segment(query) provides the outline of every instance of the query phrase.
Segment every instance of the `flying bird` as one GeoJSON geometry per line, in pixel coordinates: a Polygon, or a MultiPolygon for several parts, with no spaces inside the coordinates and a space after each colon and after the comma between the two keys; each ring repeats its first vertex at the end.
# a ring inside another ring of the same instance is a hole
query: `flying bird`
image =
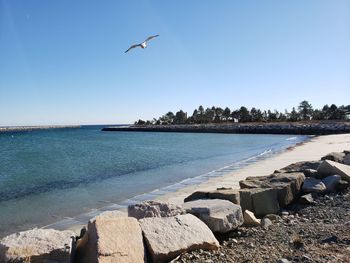
{"type": "Polygon", "coordinates": [[[158,37],[160,35],[158,34],[156,35],[150,36],[145,40],[141,43],[139,44],[135,44],[129,47],[125,52],[126,53],[132,49],[137,47],[141,47],[143,49],[147,47],[147,42],[154,38],[158,37]]]}

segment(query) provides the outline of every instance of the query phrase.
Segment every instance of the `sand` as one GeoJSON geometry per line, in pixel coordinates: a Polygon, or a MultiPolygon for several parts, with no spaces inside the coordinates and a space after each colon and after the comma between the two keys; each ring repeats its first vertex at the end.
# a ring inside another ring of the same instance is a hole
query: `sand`
{"type": "Polygon", "coordinates": [[[198,185],[192,185],[178,190],[178,191],[167,194],[156,199],[178,204],[183,203],[184,198],[196,191],[203,190],[214,190],[220,187],[230,187],[234,189],[239,189],[239,182],[249,176],[262,176],[271,174],[276,170],[284,167],[292,163],[303,161],[311,161],[318,160],[323,156],[331,152],[341,152],[344,150],[350,150],[350,134],[342,134],[338,135],[330,135],[313,137],[312,139],[300,145],[294,147],[274,156],[247,166],[238,171],[226,174],[220,177],[212,178],[205,182],[198,185]]]}

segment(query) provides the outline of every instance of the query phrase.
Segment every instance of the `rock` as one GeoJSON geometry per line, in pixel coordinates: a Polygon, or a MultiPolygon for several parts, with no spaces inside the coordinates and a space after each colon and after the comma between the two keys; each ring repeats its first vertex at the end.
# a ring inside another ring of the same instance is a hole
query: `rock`
{"type": "Polygon", "coordinates": [[[324,184],[321,180],[310,177],[308,178],[306,178],[302,187],[302,191],[305,193],[321,193],[325,191],[326,190],[326,186],[324,184]]]}
{"type": "Polygon", "coordinates": [[[333,176],[329,176],[323,179],[322,181],[326,187],[326,191],[329,192],[333,192],[337,190],[337,187],[341,179],[341,176],[339,175],[331,175],[333,176]]]}
{"type": "Polygon", "coordinates": [[[273,225],[272,221],[269,219],[265,217],[261,220],[261,227],[266,230],[272,225],[273,225]]]}
{"type": "Polygon", "coordinates": [[[317,171],[321,176],[326,177],[328,176],[337,174],[341,176],[342,179],[348,182],[350,182],[350,166],[327,160],[324,160],[320,165],[317,171]]]}
{"type": "Polygon", "coordinates": [[[217,188],[217,190],[231,190],[234,188],[230,187],[221,187],[217,188]]]}
{"type": "Polygon", "coordinates": [[[152,200],[150,201],[146,201],[138,204],[128,206],[128,215],[129,217],[133,217],[137,219],[141,219],[147,217],[165,217],[174,216],[179,214],[183,214],[184,212],[181,207],[173,204],[152,200]]]}
{"type": "Polygon", "coordinates": [[[282,219],[279,215],[273,214],[268,214],[263,218],[267,218],[269,219],[273,222],[278,222],[282,221],[282,219]]]}
{"type": "Polygon", "coordinates": [[[291,164],[279,170],[281,170],[285,172],[304,172],[306,169],[310,169],[317,170],[321,162],[319,161],[301,161],[303,162],[299,162],[291,164]]]}
{"type": "Polygon", "coordinates": [[[278,212],[280,208],[277,197],[277,193],[276,189],[270,188],[256,188],[252,189],[242,189],[239,191],[240,193],[241,206],[243,211],[247,209],[253,212],[257,216],[263,216],[267,214],[273,214],[278,212]]]}
{"type": "Polygon", "coordinates": [[[305,179],[304,173],[276,173],[278,174],[273,174],[269,176],[253,177],[247,177],[246,180],[240,181],[240,186],[242,189],[261,188],[272,188],[277,190],[278,201],[280,207],[284,207],[292,202],[298,197],[300,189],[302,184],[305,179]]]}
{"type": "Polygon", "coordinates": [[[126,217],[128,216],[127,213],[118,210],[115,210],[111,211],[106,211],[90,219],[89,222],[91,222],[91,223],[97,219],[98,218],[112,219],[118,217],[126,217]]]}
{"type": "Polygon", "coordinates": [[[256,218],[253,212],[249,211],[250,210],[245,210],[244,213],[244,225],[249,226],[259,226],[261,222],[261,220],[256,218]]]}
{"type": "Polygon", "coordinates": [[[280,259],[276,262],[279,263],[292,263],[290,261],[284,258],[280,259]]]}
{"type": "Polygon", "coordinates": [[[311,194],[312,193],[308,194],[307,194],[300,197],[299,202],[301,204],[308,205],[315,204],[315,202],[311,194]]]}
{"type": "Polygon", "coordinates": [[[227,200],[235,204],[240,204],[240,197],[239,190],[225,189],[220,189],[222,190],[206,191],[198,191],[193,193],[189,196],[184,199],[184,202],[195,201],[195,200],[206,199],[220,199],[227,200]]]}
{"type": "Polygon", "coordinates": [[[341,180],[340,180],[337,186],[337,190],[336,188],[337,191],[342,191],[349,187],[349,183],[347,181],[341,180]]]}
{"type": "Polygon", "coordinates": [[[331,236],[320,241],[320,243],[337,243],[338,241],[338,237],[334,235],[331,236]]]}
{"type": "Polygon", "coordinates": [[[206,200],[198,200],[184,203],[183,206],[187,213],[190,213],[196,216],[209,226],[209,228],[214,232],[225,233],[234,229],[242,225],[244,221],[241,207],[226,200],[216,199],[208,199],[206,200]]]}
{"type": "Polygon", "coordinates": [[[347,154],[346,154],[343,160],[343,161],[345,165],[350,165],[350,153],[349,153],[347,154]]]}
{"type": "Polygon", "coordinates": [[[71,253],[74,246],[73,241],[75,234],[71,231],[61,231],[50,229],[35,229],[13,234],[3,238],[0,242],[0,262],[46,262],[69,263],[72,257],[71,253]]]}
{"type": "Polygon", "coordinates": [[[343,163],[343,160],[345,156],[345,153],[341,152],[334,152],[327,154],[328,155],[322,157],[321,160],[328,160],[340,163],[343,163]]]}
{"type": "Polygon", "coordinates": [[[116,215],[112,218],[110,214],[103,216],[99,216],[94,220],[89,222],[87,232],[77,246],[77,261],[81,263],[94,263],[117,262],[139,262],[145,263],[145,257],[142,232],[137,219],[129,217],[123,217],[116,215]]]}
{"type": "Polygon", "coordinates": [[[317,170],[313,169],[306,169],[304,170],[304,174],[307,178],[308,177],[318,178],[318,174],[317,170]]]}
{"type": "Polygon", "coordinates": [[[141,227],[143,232],[148,251],[152,259],[152,262],[168,262],[182,253],[200,249],[207,250],[215,250],[219,248],[219,243],[208,227],[204,223],[194,216],[190,214],[178,215],[174,217],[152,218],[145,218],[140,220],[141,227]]]}

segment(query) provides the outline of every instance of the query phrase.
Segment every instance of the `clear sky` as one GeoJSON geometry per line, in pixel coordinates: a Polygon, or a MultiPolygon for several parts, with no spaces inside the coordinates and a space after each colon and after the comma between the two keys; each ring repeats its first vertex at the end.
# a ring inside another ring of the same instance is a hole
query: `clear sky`
{"type": "Polygon", "coordinates": [[[350,1],[335,0],[245,1],[222,0],[132,1],[105,0],[101,1],[73,0],[0,0],[0,125],[88,124],[131,123],[139,118],[148,119],[162,115],[169,110],[174,111],[181,109],[192,114],[193,109],[201,104],[205,107],[217,106],[235,108],[245,106],[279,110],[290,109],[304,99],[309,100],[317,108],[327,103],[350,104],[350,1]],[[140,42],[151,34],[160,34],[145,50],[135,49],[128,53],[123,53],[131,44],[140,42]]]}

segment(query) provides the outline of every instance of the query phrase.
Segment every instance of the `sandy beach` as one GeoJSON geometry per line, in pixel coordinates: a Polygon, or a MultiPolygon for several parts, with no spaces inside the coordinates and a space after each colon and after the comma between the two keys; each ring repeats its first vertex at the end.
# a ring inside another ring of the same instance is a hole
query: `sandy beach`
{"type": "Polygon", "coordinates": [[[303,161],[311,161],[320,159],[323,156],[331,152],[340,152],[344,150],[350,150],[350,134],[342,134],[338,135],[329,135],[313,137],[308,141],[287,150],[270,158],[249,165],[236,172],[226,174],[220,177],[216,177],[198,185],[192,185],[178,190],[178,191],[164,195],[157,199],[177,204],[181,204],[185,198],[195,191],[203,190],[214,190],[220,187],[230,187],[234,189],[239,189],[239,182],[249,176],[262,176],[271,174],[276,170],[284,167],[292,163],[303,161]]]}

